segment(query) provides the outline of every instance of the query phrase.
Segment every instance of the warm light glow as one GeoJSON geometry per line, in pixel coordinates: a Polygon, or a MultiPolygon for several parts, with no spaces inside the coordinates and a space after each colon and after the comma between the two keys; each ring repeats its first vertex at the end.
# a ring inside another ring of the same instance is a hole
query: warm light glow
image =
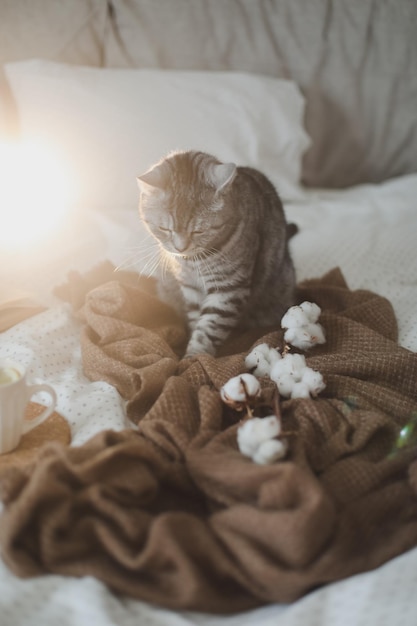
{"type": "Polygon", "coordinates": [[[74,200],[75,192],[71,174],[61,156],[46,144],[36,141],[0,143],[0,248],[14,248],[33,243],[52,231],[64,217],[74,200]]]}

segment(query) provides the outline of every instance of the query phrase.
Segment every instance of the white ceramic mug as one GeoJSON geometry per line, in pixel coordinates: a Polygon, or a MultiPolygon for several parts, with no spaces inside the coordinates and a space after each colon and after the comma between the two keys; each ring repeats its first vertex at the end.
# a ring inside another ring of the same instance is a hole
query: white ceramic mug
{"type": "Polygon", "coordinates": [[[57,401],[56,393],[49,384],[29,384],[26,379],[26,370],[22,365],[10,359],[0,359],[0,454],[8,452],[17,447],[23,434],[37,426],[54,412],[57,401]],[[25,420],[25,410],[31,398],[36,392],[47,392],[51,397],[51,403],[35,419],[25,420]]]}

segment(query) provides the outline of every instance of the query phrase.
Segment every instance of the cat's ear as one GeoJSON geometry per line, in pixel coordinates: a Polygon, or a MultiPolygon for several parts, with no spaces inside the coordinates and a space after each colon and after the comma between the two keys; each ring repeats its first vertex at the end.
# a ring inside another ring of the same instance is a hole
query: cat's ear
{"type": "Polygon", "coordinates": [[[143,174],[137,177],[137,181],[140,191],[144,193],[151,193],[157,190],[163,190],[164,184],[163,170],[162,166],[155,166],[143,174]]]}
{"type": "Polygon", "coordinates": [[[233,181],[237,172],[237,166],[233,163],[220,164],[214,165],[210,168],[209,176],[211,184],[213,184],[217,191],[224,191],[233,181]]]}

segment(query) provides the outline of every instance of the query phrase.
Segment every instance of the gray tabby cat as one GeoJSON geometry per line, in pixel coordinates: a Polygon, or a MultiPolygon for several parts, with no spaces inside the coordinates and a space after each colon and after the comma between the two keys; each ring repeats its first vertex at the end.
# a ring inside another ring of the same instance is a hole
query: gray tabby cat
{"type": "Polygon", "coordinates": [[[283,314],[294,302],[295,274],[288,246],[288,240],[297,230],[294,224],[287,226],[281,201],[273,186],[265,176],[257,170],[221,162],[212,156],[201,152],[191,151],[172,153],[138,178],[140,197],[139,211],[144,223],[160,245],[161,264],[168,276],[168,280],[162,281],[160,296],[187,315],[190,333],[186,356],[202,353],[214,354],[234,328],[262,327],[279,324],[283,314]]]}

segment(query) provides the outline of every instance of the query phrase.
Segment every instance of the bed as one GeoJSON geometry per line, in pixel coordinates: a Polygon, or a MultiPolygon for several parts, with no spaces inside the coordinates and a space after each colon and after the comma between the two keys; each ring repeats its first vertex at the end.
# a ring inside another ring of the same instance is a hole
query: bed
{"type": "MultiPolygon", "coordinates": [[[[0,358],[11,357],[24,364],[33,380],[52,384],[59,398],[54,416],[24,437],[17,451],[0,457],[3,506],[0,521],[0,624],[63,624],[243,625],[416,624],[417,567],[417,471],[414,439],[400,452],[394,447],[400,432],[417,415],[417,289],[416,285],[417,109],[417,9],[412,0],[369,2],[210,0],[70,0],[4,1],[1,6],[0,157],[3,173],[0,212],[0,358]],[[136,177],[172,149],[200,149],[237,164],[257,167],[271,179],[282,197],[287,218],[300,229],[290,243],[301,295],[321,303],[329,342],[308,356],[327,373],[327,391],[314,400],[293,400],[282,406],[308,442],[294,447],[292,460],[260,468],[238,454],[235,434],[238,417],[225,413],[216,395],[228,376],[242,372],[244,357],[261,334],[233,344],[219,359],[204,358],[193,368],[180,363],[182,333],[147,290],[149,238],[138,217],[136,177]],[[341,453],[330,447],[338,428],[329,412],[329,431],[319,419],[343,398],[339,421],[367,417],[366,424],[352,421],[341,453]],[[152,511],[152,528],[140,518],[154,489],[151,479],[131,462],[139,457],[160,479],[161,500],[152,511]],[[324,486],[330,488],[337,473],[334,502],[320,495],[305,518],[290,516],[324,486]],[[166,407],[179,406],[177,400],[188,421],[168,420],[166,407]],[[276,545],[261,542],[276,531],[284,534],[276,545]],[[155,339],[153,324],[160,324],[157,348],[143,349],[155,339]],[[159,322],[141,314],[148,302],[159,322]],[[280,491],[279,484],[296,485],[297,491],[280,491]],[[38,189],[47,168],[46,187],[38,189]],[[196,432],[193,419],[206,426],[196,432]],[[13,179],[14,159],[20,173],[13,179]],[[305,472],[306,458],[314,471],[305,472]]],[[[30,409],[45,401],[40,394],[30,409]]]]}

